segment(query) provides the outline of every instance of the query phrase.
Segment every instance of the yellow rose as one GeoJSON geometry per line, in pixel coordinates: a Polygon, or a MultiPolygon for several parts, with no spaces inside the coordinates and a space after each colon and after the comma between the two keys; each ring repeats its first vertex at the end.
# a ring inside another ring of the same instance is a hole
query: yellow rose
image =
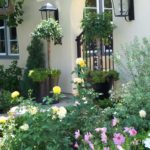
{"type": "Polygon", "coordinates": [[[80,66],[81,67],[85,67],[86,65],[83,59],[84,58],[77,58],[76,60],[76,64],[80,66]]]}
{"type": "Polygon", "coordinates": [[[58,86],[54,86],[53,89],[53,93],[56,94],[60,94],[61,92],[61,88],[58,86]]]}
{"type": "Polygon", "coordinates": [[[21,94],[17,91],[15,91],[11,93],[11,98],[16,98],[21,94]]]}
{"type": "Polygon", "coordinates": [[[30,70],[28,76],[30,77],[34,71],[35,70],[30,70]]]}
{"type": "Polygon", "coordinates": [[[1,116],[0,119],[0,124],[5,124],[7,120],[7,118],[3,116],[1,116]]]}

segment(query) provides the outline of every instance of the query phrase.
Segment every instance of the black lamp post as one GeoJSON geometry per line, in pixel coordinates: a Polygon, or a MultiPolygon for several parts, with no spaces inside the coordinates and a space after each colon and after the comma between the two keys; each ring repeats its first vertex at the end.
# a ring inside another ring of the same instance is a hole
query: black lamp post
{"type": "Polygon", "coordinates": [[[118,17],[125,17],[126,22],[127,21],[130,21],[135,19],[134,16],[134,0],[112,0],[113,7],[115,16],[118,17]]]}
{"type": "Polygon", "coordinates": [[[59,19],[58,8],[52,4],[51,3],[47,3],[44,5],[39,9],[41,12],[42,19],[45,19],[46,20],[51,17],[54,17],[55,20],[59,21],[59,19]]]}

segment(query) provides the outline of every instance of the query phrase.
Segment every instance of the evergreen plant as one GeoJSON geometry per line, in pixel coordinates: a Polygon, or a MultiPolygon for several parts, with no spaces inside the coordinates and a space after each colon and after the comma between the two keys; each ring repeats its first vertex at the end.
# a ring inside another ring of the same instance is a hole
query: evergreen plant
{"type": "Polygon", "coordinates": [[[29,54],[27,61],[26,66],[24,73],[22,84],[22,92],[25,97],[28,95],[28,90],[31,89],[33,90],[33,93],[32,93],[34,97],[37,95],[39,87],[38,89],[38,83],[32,81],[32,79],[28,77],[29,71],[30,70],[40,68],[44,68],[45,64],[44,57],[43,44],[40,39],[39,39],[35,37],[33,37],[30,44],[27,48],[27,50],[29,54]]]}

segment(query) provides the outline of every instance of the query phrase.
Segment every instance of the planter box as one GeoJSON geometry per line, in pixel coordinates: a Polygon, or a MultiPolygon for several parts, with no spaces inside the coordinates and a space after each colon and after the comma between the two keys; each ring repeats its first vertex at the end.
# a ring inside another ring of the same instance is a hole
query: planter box
{"type": "Polygon", "coordinates": [[[103,94],[99,96],[99,99],[105,99],[106,97],[106,99],[110,97],[109,90],[111,90],[113,83],[113,81],[109,81],[111,82],[97,83],[92,85],[92,86],[95,91],[96,92],[101,93],[103,94]]]}

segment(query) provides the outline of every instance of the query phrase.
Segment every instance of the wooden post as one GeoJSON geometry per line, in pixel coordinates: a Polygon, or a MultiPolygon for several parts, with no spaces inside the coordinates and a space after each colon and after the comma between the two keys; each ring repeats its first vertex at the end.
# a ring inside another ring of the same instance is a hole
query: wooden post
{"type": "Polygon", "coordinates": [[[50,39],[47,39],[47,56],[48,54],[47,59],[48,59],[47,62],[48,60],[47,65],[48,63],[47,67],[50,69],[51,66],[50,61],[51,48],[50,46],[51,42],[50,44],[50,39]]]}

